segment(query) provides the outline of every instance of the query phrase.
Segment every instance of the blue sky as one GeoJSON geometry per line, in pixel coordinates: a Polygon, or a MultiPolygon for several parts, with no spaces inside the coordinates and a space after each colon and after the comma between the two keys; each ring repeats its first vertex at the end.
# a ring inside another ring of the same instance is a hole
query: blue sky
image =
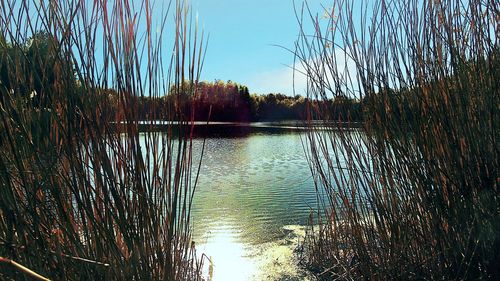
{"type": "MultiPolygon", "coordinates": [[[[225,81],[230,80],[248,86],[251,93],[265,94],[270,93],[281,93],[293,96],[293,71],[291,67],[295,58],[292,53],[278,46],[292,49],[299,32],[299,28],[294,9],[294,1],[299,10],[303,0],[187,0],[191,6],[193,14],[198,16],[199,25],[209,37],[208,47],[201,79],[207,81],[218,79],[225,81]]],[[[153,18],[161,21],[161,13],[165,12],[169,0],[151,1],[154,5],[153,18]]],[[[321,3],[330,3],[334,0],[316,0],[309,3],[313,11],[317,11],[321,16],[324,12],[321,3]]],[[[303,89],[305,84],[305,77],[297,77],[296,82],[296,89],[303,89]]],[[[141,9],[142,1],[132,1],[137,12],[141,9]]],[[[171,1],[169,16],[172,20],[172,15],[175,8],[175,1],[171,1]]],[[[95,56],[102,62],[102,49],[97,49],[95,56]]],[[[145,25],[139,21],[139,34],[145,31],[145,25]]],[[[173,26],[168,24],[164,32],[172,34],[173,26]]],[[[101,40],[98,36],[97,46],[102,45],[101,40]]],[[[295,94],[304,94],[304,90],[298,90],[295,94]]],[[[38,12],[33,10],[34,15],[38,12]]]]}
{"type": "MultiPolygon", "coordinates": [[[[198,14],[199,24],[210,37],[205,63],[202,75],[203,80],[211,81],[218,79],[225,81],[230,80],[247,85],[251,92],[263,94],[277,92],[292,95],[292,71],[288,66],[293,65],[293,55],[284,49],[276,46],[277,45],[293,49],[293,45],[299,31],[292,0],[191,0],[192,10],[198,14]]],[[[305,79],[298,77],[297,82],[299,86],[305,83],[305,79]]],[[[321,14],[321,6],[318,1],[314,1],[317,9],[321,14]]],[[[302,0],[296,0],[296,4],[299,8],[302,0]]],[[[299,90],[298,94],[304,94],[299,90]]]]}

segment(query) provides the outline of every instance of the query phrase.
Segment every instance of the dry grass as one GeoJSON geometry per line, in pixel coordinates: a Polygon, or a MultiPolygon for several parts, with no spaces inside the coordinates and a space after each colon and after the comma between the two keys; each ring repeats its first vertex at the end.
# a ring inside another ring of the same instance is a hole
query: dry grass
{"type": "MultiPolygon", "coordinates": [[[[48,278],[59,280],[198,280],[202,261],[198,259],[190,241],[190,208],[195,189],[195,181],[198,165],[192,161],[190,132],[186,130],[174,135],[179,126],[172,125],[166,133],[139,133],[138,128],[137,97],[144,95],[160,98],[172,87],[181,87],[184,92],[194,91],[202,66],[203,42],[184,2],[165,3],[165,15],[160,17],[150,1],[13,1],[1,1],[0,37],[0,148],[0,256],[15,261],[48,278]],[[110,102],[116,103],[117,111],[109,112],[110,102]]],[[[0,278],[28,279],[24,273],[6,265],[0,265],[0,278]]],[[[179,120],[188,126],[191,120],[175,108],[170,108],[165,120],[179,120]]],[[[157,118],[154,107],[150,115],[151,122],[157,118]]]]}
{"type": "MultiPolygon", "coordinates": [[[[478,279],[500,279],[500,243],[499,144],[499,55],[498,4],[494,1],[468,1],[454,0],[432,1],[347,1],[335,1],[333,9],[328,8],[325,18],[316,17],[305,4],[297,13],[302,32],[297,44],[296,54],[308,77],[308,92],[311,99],[326,99],[334,95],[358,96],[362,101],[365,123],[362,130],[354,132],[336,126],[325,132],[312,129],[308,135],[308,158],[317,181],[317,190],[328,195],[321,212],[320,227],[309,239],[308,264],[323,279],[443,279],[447,280],[478,279]],[[306,24],[312,22],[315,34],[307,35],[306,24]]],[[[327,119],[334,108],[323,108],[310,113],[327,119]]]]}

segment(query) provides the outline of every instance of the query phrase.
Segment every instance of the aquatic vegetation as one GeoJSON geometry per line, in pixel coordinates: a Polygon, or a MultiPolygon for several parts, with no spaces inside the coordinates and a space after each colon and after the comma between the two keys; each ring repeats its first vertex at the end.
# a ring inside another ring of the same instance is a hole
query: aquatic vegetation
{"type": "MultiPolygon", "coordinates": [[[[157,99],[173,85],[185,92],[194,91],[200,75],[204,41],[191,17],[186,3],[178,0],[164,7],[165,14],[160,16],[150,1],[27,1],[2,1],[0,23],[0,202],[0,279],[26,280],[28,271],[19,269],[21,265],[42,276],[57,280],[198,280],[202,263],[190,241],[190,209],[196,185],[197,163],[192,163],[190,134],[184,131],[173,134],[177,127],[172,125],[165,134],[150,132],[139,135],[138,97],[149,94],[152,100],[157,99]],[[110,111],[110,102],[118,106],[110,111]]],[[[176,119],[188,126],[192,120],[171,107],[162,119],[152,113],[147,121],[176,119]]]]}
{"type": "MultiPolygon", "coordinates": [[[[302,32],[296,46],[297,59],[309,77],[308,98],[323,100],[339,95],[356,96],[362,100],[364,125],[359,135],[334,124],[327,133],[312,128],[306,140],[309,162],[317,182],[316,189],[328,193],[329,199],[322,203],[323,210],[311,224],[320,223],[309,237],[306,263],[323,280],[359,278],[380,279],[500,279],[500,195],[498,190],[500,165],[498,144],[499,122],[499,90],[498,5],[493,1],[463,1],[459,0],[427,1],[337,1],[325,18],[316,17],[306,4],[297,13],[302,32]],[[307,34],[310,22],[315,34],[307,34]]],[[[309,114],[328,117],[330,109],[322,108],[309,114]]]]}

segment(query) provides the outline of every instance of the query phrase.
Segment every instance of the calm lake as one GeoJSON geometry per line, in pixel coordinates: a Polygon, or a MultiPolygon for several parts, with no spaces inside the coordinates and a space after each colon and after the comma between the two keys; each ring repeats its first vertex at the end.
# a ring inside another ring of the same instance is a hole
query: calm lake
{"type": "MultiPolygon", "coordinates": [[[[213,280],[303,280],[307,278],[296,267],[293,252],[303,228],[307,223],[311,210],[317,210],[316,193],[308,164],[304,156],[302,141],[305,136],[303,132],[268,133],[262,132],[255,132],[241,136],[207,137],[197,190],[194,201],[192,214],[193,226],[193,237],[198,251],[210,257],[213,263],[213,280]]],[[[194,153],[199,155],[203,139],[195,139],[194,153]]]]}

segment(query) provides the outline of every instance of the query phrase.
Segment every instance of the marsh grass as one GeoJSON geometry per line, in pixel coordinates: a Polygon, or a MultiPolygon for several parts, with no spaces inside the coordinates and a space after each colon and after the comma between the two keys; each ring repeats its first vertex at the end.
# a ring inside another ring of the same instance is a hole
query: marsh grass
{"type": "MultiPolygon", "coordinates": [[[[1,73],[0,98],[0,256],[24,266],[45,277],[57,280],[198,280],[202,264],[190,240],[190,212],[198,166],[192,159],[192,141],[189,129],[173,133],[181,127],[171,125],[165,133],[139,132],[137,101],[139,96],[151,96],[152,100],[159,99],[173,86],[185,93],[195,91],[203,60],[204,40],[197,28],[184,1],[167,2],[164,7],[156,7],[149,1],[6,1],[0,3],[0,69],[1,73]],[[164,8],[164,14],[158,17],[158,12],[158,8],[164,8]]],[[[188,129],[193,119],[173,106],[169,108],[167,116],[157,116],[154,101],[149,116],[152,125],[156,120],[180,120],[188,129]]],[[[3,262],[0,266],[0,279],[28,280],[26,273],[3,262]]]]}
{"type": "MultiPolygon", "coordinates": [[[[431,1],[347,1],[334,1],[334,8],[326,8],[325,17],[316,16],[306,3],[296,14],[302,30],[296,46],[297,58],[308,78],[308,94],[311,99],[327,99],[339,94],[360,98],[364,116],[364,125],[358,134],[334,124],[327,133],[312,128],[307,137],[308,157],[319,191],[329,195],[312,225],[319,223],[307,240],[307,266],[315,271],[320,279],[430,280],[500,279],[500,252],[499,137],[499,54],[498,5],[495,1],[455,0],[431,1]],[[306,33],[310,22],[315,34],[306,33]]],[[[312,108],[309,113],[327,120],[335,108],[312,108]]]]}

